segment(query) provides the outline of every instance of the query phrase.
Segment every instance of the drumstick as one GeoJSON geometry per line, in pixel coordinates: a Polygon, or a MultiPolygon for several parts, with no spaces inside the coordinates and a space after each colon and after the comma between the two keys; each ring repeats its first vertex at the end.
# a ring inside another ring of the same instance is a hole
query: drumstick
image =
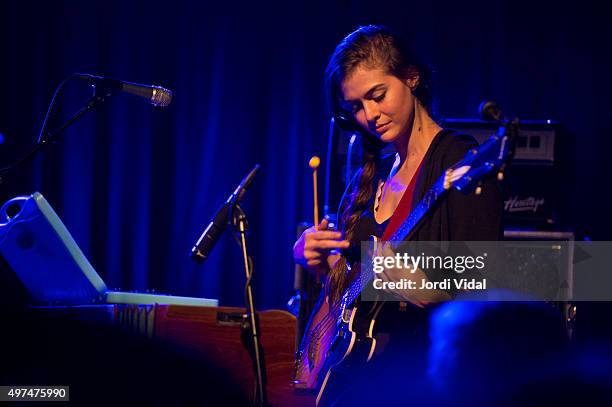
{"type": "Polygon", "coordinates": [[[313,170],[313,179],[314,201],[314,226],[318,229],[319,222],[318,203],[318,199],[317,176],[317,169],[320,164],[320,159],[318,156],[314,156],[309,160],[309,165],[313,170]]]}

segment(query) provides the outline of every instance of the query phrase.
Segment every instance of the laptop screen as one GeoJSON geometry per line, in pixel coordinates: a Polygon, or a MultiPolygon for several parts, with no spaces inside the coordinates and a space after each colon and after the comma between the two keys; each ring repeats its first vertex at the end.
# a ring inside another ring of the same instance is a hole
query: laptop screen
{"type": "Polygon", "coordinates": [[[108,288],[89,262],[65,226],[41,193],[36,192],[32,195],[13,198],[0,209],[0,252],[27,289],[33,301],[37,304],[87,304],[103,302],[108,288]]]}

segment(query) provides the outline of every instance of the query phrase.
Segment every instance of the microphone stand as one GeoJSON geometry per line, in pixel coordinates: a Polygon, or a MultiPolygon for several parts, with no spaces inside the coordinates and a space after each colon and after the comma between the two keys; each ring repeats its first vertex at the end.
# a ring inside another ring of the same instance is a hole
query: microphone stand
{"type": "Polygon", "coordinates": [[[258,407],[263,407],[268,406],[265,369],[265,363],[263,349],[260,342],[259,323],[257,314],[256,314],[253,300],[252,279],[252,263],[247,251],[246,238],[246,232],[248,228],[248,224],[246,215],[242,208],[234,200],[230,207],[232,225],[239,234],[243,257],[246,277],[245,292],[246,313],[241,326],[241,340],[253,362],[255,385],[254,405],[258,407]]]}
{"type": "Polygon", "coordinates": [[[0,184],[4,183],[6,176],[12,171],[29,161],[41,150],[46,146],[53,143],[68,127],[83,117],[87,113],[93,110],[106,101],[113,93],[111,89],[106,87],[96,86],[94,89],[94,95],[90,97],[84,106],[75,113],[61,126],[55,130],[48,132],[43,131],[43,132],[39,141],[29,152],[9,166],[0,169],[0,184]]]}

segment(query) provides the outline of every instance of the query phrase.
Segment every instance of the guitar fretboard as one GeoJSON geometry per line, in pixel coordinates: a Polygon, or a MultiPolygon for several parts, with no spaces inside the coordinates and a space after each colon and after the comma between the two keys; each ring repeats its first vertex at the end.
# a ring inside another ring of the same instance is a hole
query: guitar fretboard
{"type": "MultiPolygon", "coordinates": [[[[428,211],[444,194],[448,190],[444,189],[445,177],[444,173],[425,194],[425,195],[413,209],[408,217],[392,235],[389,241],[397,242],[402,241],[408,237],[428,211]]],[[[347,299],[346,304],[350,304],[358,297],[362,290],[372,279],[374,274],[372,270],[371,262],[367,262],[361,271],[359,277],[354,280],[349,286],[347,293],[347,299]]]]}

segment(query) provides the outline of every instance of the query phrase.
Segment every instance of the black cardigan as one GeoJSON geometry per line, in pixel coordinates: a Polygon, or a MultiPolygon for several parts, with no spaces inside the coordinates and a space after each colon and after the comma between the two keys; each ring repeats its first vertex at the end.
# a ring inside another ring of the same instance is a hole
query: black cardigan
{"type": "MultiPolygon", "coordinates": [[[[429,212],[417,230],[414,240],[421,241],[493,241],[500,240],[503,235],[502,223],[503,201],[500,187],[493,174],[484,182],[480,196],[474,193],[464,194],[453,189],[429,212]]],[[[424,158],[424,163],[418,178],[413,200],[413,207],[422,199],[425,194],[446,169],[460,161],[467,153],[471,149],[478,145],[475,139],[469,135],[448,129],[440,131],[433,140],[424,158]]]]}
{"type": "MultiPolygon", "coordinates": [[[[453,189],[432,208],[420,224],[412,240],[421,241],[499,241],[503,235],[502,223],[503,203],[501,189],[493,176],[483,182],[482,193],[478,195],[471,193],[466,195],[453,189]]],[[[479,145],[472,136],[449,129],[444,129],[434,137],[424,157],[424,161],[418,176],[411,206],[416,206],[425,194],[443,173],[448,168],[460,161],[470,149],[479,145]]],[[[350,263],[360,261],[360,242],[368,240],[370,235],[381,236],[389,221],[379,225],[374,218],[374,197],[372,197],[367,209],[361,216],[355,227],[350,248],[342,252],[350,263]]],[[[386,179],[396,156],[392,155],[383,159],[374,180],[374,186],[378,185],[379,179],[386,179]]]]}

